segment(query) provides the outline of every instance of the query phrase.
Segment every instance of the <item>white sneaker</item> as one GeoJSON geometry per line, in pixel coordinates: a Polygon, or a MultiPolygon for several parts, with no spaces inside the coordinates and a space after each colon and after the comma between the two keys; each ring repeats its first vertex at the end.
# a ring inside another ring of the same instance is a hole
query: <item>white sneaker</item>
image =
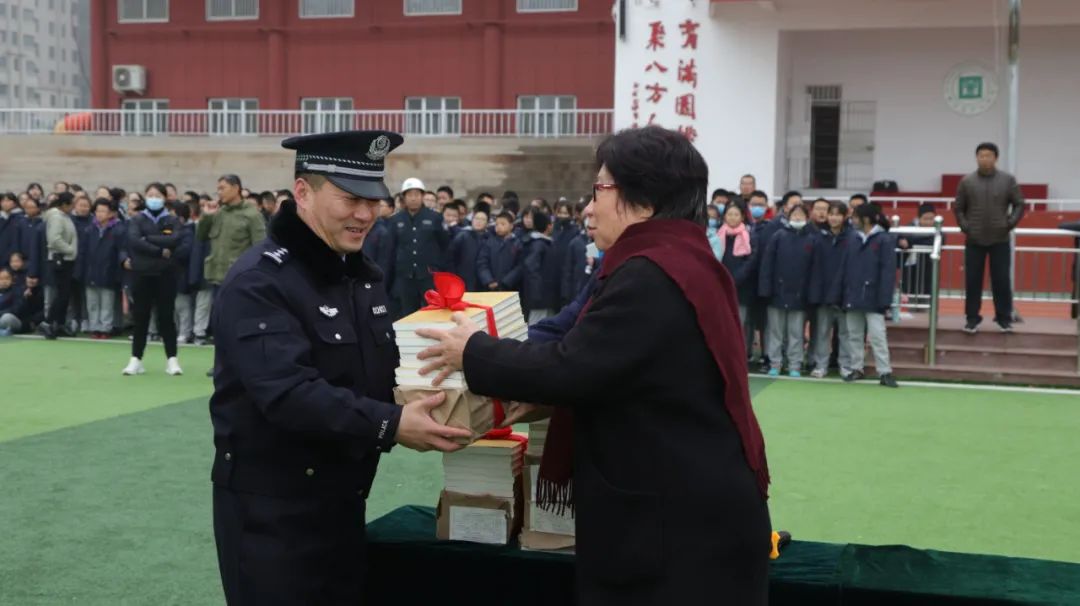
{"type": "Polygon", "coordinates": [[[187,336],[180,336],[178,337],[177,338],[177,343],[180,344],[187,344],[190,342],[187,336]]]}
{"type": "Polygon", "coordinates": [[[140,359],[132,356],[127,366],[123,370],[123,375],[129,376],[134,375],[144,374],[145,370],[140,359]]]}
{"type": "Polygon", "coordinates": [[[183,372],[180,366],[176,357],[170,357],[167,361],[166,368],[166,372],[168,375],[175,376],[182,375],[183,372]]]}
{"type": "Polygon", "coordinates": [[[827,371],[823,369],[817,368],[812,371],[811,375],[813,378],[822,379],[827,375],[827,371]]]}

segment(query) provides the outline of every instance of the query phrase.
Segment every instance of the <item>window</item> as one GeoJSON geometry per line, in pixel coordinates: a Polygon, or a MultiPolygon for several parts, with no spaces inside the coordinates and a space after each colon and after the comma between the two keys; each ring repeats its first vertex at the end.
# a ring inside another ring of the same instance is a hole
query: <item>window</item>
{"type": "Polygon", "coordinates": [[[543,96],[522,96],[518,98],[518,134],[522,135],[543,136],[556,136],[576,133],[576,96],[561,96],[545,95],[543,96]]]}
{"type": "Polygon", "coordinates": [[[169,10],[168,0],[118,0],[118,6],[119,22],[167,22],[169,10]]]}
{"type": "Polygon", "coordinates": [[[67,60],[67,50],[62,48],[61,53],[62,60],[66,62],[67,60]]]}
{"type": "Polygon", "coordinates": [[[123,134],[148,135],[168,132],[168,99],[138,99],[136,100],[124,100],[121,106],[123,121],[123,134]]]}
{"type": "Polygon", "coordinates": [[[405,0],[404,14],[408,16],[435,15],[440,15],[449,14],[453,15],[462,13],[462,4],[461,0],[405,0]]]}
{"type": "Polygon", "coordinates": [[[50,70],[49,73],[49,83],[51,84],[55,84],[56,82],[56,74],[55,70],[50,70]]]}
{"type": "Polygon", "coordinates": [[[258,101],[253,99],[226,98],[228,99],[210,99],[208,108],[211,112],[210,119],[210,134],[257,134],[257,119],[258,101]]]}
{"type": "Polygon", "coordinates": [[[578,11],[578,0],[517,0],[517,12],[542,12],[565,11],[578,11]]]}
{"type": "Polygon", "coordinates": [[[207,20],[216,20],[253,19],[258,19],[258,0],[207,0],[207,20]]]}
{"type": "Polygon", "coordinates": [[[301,100],[301,109],[303,113],[303,133],[311,133],[330,132],[342,130],[353,130],[353,100],[349,98],[306,98],[301,100]]]}
{"type": "Polygon", "coordinates": [[[7,66],[7,55],[0,55],[0,68],[6,68],[7,66]]]}
{"type": "Polygon", "coordinates": [[[350,17],[354,17],[354,0],[300,0],[300,18],[319,18],[350,17]]]}
{"type": "Polygon", "coordinates": [[[54,46],[50,46],[48,49],[48,58],[51,59],[55,59],[55,54],[56,56],[55,50],[56,50],[54,46]]]}
{"type": "Polygon", "coordinates": [[[55,34],[55,24],[51,21],[48,25],[48,32],[51,36],[55,34]]]}
{"type": "Polygon", "coordinates": [[[461,102],[459,97],[407,97],[406,102],[406,133],[424,135],[455,135],[460,134],[460,116],[461,102]]]}
{"type": "Polygon", "coordinates": [[[61,75],[62,86],[67,86],[68,82],[67,74],[62,72],[61,75]]]}
{"type": "Polygon", "coordinates": [[[36,40],[34,36],[30,34],[23,34],[22,38],[24,47],[32,48],[36,46],[36,40]]]}
{"type": "Polygon", "coordinates": [[[9,85],[7,84],[0,83],[0,95],[1,95],[5,96],[9,94],[9,85]]]}
{"type": "Polygon", "coordinates": [[[49,107],[54,108],[56,107],[56,95],[54,94],[50,94],[50,102],[49,107]]]}

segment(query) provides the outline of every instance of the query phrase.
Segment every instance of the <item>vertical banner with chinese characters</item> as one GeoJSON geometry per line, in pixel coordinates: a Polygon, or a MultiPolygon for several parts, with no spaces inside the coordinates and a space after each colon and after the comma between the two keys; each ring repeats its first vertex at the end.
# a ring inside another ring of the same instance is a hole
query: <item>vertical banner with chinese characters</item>
{"type": "Polygon", "coordinates": [[[704,0],[628,0],[627,5],[626,25],[627,37],[619,43],[627,47],[619,50],[616,68],[619,74],[632,73],[632,79],[617,77],[617,86],[622,85],[617,95],[616,119],[618,127],[637,127],[655,124],[677,130],[695,142],[699,136],[697,104],[699,80],[698,57],[699,39],[704,0]]]}

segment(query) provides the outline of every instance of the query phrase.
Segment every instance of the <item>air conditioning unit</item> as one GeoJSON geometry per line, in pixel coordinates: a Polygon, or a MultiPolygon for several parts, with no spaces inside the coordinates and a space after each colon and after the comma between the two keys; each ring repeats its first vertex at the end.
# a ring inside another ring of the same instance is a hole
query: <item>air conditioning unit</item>
{"type": "Polygon", "coordinates": [[[144,66],[136,65],[114,65],[112,68],[112,85],[114,90],[121,93],[128,92],[133,92],[141,95],[146,90],[146,70],[144,66]]]}

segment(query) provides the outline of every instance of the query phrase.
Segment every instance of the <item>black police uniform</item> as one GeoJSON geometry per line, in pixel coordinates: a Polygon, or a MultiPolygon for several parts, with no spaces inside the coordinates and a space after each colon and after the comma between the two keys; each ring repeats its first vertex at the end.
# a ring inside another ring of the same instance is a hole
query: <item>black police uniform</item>
{"type": "MultiPolygon", "coordinates": [[[[214,524],[221,576],[228,604],[361,604],[366,563],[364,507],[380,455],[391,448],[402,410],[391,402],[398,357],[381,270],[361,253],[341,256],[314,234],[297,214],[295,203],[287,201],[271,221],[268,238],[245,252],[229,272],[218,293],[213,318],[216,341],[215,392],[210,402],[216,452],[212,473],[214,524]]],[[[321,135],[291,139],[283,144],[298,151],[297,172],[316,172],[352,194],[375,199],[386,195],[381,179],[382,157],[402,141],[394,133],[362,132],[321,135]]]]}
{"type": "Polygon", "coordinates": [[[415,215],[404,209],[390,217],[388,226],[394,241],[394,272],[393,289],[397,304],[396,312],[402,316],[413,313],[423,305],[423,296],[426,291],[433,288],[431,270],[443,269],[450,238],[449,231],[444,228],[443,219],[439,213],[426,207],[422,207],[415,215]]]}

